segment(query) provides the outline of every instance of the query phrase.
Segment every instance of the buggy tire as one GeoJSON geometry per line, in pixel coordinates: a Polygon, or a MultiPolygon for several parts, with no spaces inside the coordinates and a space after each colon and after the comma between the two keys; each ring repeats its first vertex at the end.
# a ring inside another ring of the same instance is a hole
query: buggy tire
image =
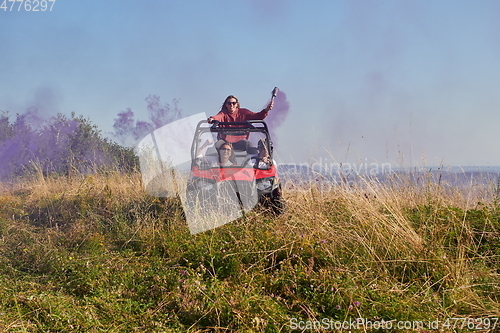
{"type": "Polygon", "coordinates": [[[278,216],[284,213],[286,209],[286,203],[283,197],[282,196],[281,184],[279,184],[278,187],[273,190],[269,199],[270,199],[270,208],[271,208],[274,215],[278,216]]]}
{"type": "Polygon", "coordinates": [[[270,201],[270,207],[272,210],[273,214],[277,216],[281,215],[285,212],[286,208],[286,204],[284,198],[280,196],[278,197],[272,197],[270,201]]]}

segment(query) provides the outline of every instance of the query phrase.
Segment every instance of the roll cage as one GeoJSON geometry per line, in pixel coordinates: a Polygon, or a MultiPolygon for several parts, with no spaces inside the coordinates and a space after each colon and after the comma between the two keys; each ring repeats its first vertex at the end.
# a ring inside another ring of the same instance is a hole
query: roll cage
{"type": "MultiPolygon", "coordinates": [[[[241,122],[223,122],[213,121],[211,125],[207,120],[203,120],[198,123],[196,128],[191,148],[191,154],[192,168],[196,163],[200,146],[200,138],[206,133],[217,134],[217,138],[219,138],[221,134],[226,135],[241,136],[245,136],[251,133],[260,133],[265,138],[264,143],[269,154],[271,161],[273,156],[273,146],[271,141],[267,124],[261,120],[252,120],[241,122]]],[[[245,154],[256,154],[258,151],[246,151],[245,154]]],[[[215,144],[216,140],[212,143],[215,144]]],[[[252,148],[257,149],[254,147],[250,147],[252,148]]]]}

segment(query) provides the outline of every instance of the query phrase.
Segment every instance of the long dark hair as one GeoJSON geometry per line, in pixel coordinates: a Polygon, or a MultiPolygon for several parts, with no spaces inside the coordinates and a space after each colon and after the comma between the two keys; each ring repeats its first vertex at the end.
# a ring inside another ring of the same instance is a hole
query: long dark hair
{"type": "Polygon", "coordinates": [[[238,98],[233,95],[229,95],[224,101],[223,105],[221,107],[220,111],[226,110],[226,104],[229,99],[234,99],[236,100],[238,109],[240,108],[240,104],[238,98]]]}

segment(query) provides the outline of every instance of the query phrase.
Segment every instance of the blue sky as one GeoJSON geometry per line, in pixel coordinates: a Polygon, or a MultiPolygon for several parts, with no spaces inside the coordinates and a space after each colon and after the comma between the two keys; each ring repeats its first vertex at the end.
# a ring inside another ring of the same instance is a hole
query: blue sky
{"type": "Polygon", "coordinates": [[[375,162],[408,165],[458,165],[489,166],[500,165],[499,143],[500,111],[500,1],[365,0],[345,1],[244,0],[147,1],[96,1],[56,0],[51,12],[31,12],[12,10],[0,10],[0,109],[15,115],[34,105],[48,115],[59,112],[86,116],[105,132],[110,132],[118,112],[131,108],[137,119],[147,120],[146,97],[152,94],[160,96],[162,102],[170,102],[175,98],[186,116],[202,112],[215,115],[227,94],[237,95],[243,107],[258,111],[268,102],[273,87],[277,86],[286,94],[290,107],[286,120],[275,131],[280,162],[297,162],[331,159],[346,163],[375,162]]]}

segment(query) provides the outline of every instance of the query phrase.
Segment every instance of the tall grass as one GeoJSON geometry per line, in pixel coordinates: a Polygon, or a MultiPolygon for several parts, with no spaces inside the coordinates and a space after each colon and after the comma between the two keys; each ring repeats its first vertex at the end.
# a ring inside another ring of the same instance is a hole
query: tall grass
{"type": "MultiPolygon", "coordinates": [[[[499,259],[500,253],[500,209],[495,186],[458,188],[430,179],[417,183],[401,174],[391,181],[381,182],[366,178],[352,186],[331,186],[316,182],[285,190],[288,210],[278,218],[264,209],[257,209],[238,220],[213,230],[192,237],[189,233],[180,203],[176,198],[155,198],[144,193],[139,173],[108,172],[94,175],[73,174],[62,177],[48,177],[41,174],[0,188],[0,331],[27,332],[289,332],[292,319],[312,322],[324,319],[339,321],[360,318],[374,320],[427,321],[457,317],[478,318],[500,317],[499,259]]],[[[372,331],[366,327],[360,327],[359,331],[372,331]]]]}

